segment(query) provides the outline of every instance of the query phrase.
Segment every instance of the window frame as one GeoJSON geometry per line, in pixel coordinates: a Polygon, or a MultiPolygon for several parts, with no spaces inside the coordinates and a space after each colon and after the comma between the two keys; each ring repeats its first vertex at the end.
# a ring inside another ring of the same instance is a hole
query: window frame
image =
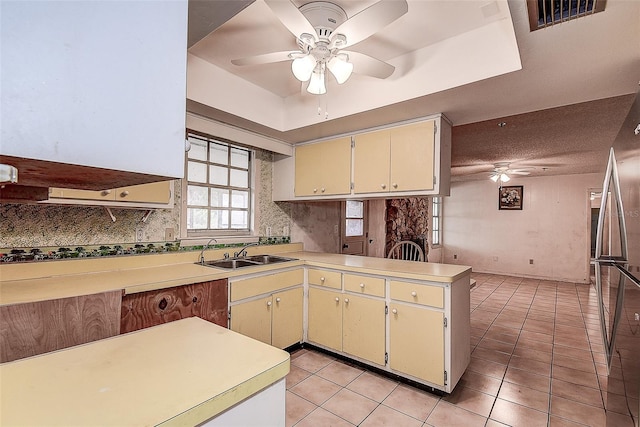
{"type": "Polygon", "coordinates": [[[443,205],[443,196],[432,196],[431,201],[431,211],[429,228],[430,240],[430,244],[432,248],[437,248],[442,246],[442,223],[443,217],[442,213],[443,205]],[[437,228],[433,226],[437,222],[437,228]]]}
{"type": "Polygon", "coordinates": [[[181,222],[184,230],[183,237],[189,238],[220,237],[248,237],[253,236],[254,225],[255,187],[255,150],[235,142],[203,133],[187,129],[186,136],[187,142],[191,138],[207,142],[207,160],[189,158],[189,153],[185,152],[184,160],[185,168],[184,176],[182,180],[182,218],[181,222]],[[234,190],[248,192],[246,208],[233,208],[229,199],[229,206],[222,209],[229,212],[229,223],[228,228],[211,228],[211,210],[218,210],[211,205],[210,197],[212,188],[225,189],[230,193],[234,190]],[[188,210],[193,205],[188,204],[187,192],[189,184],[206,187],[209,206],[203,206],[207,211],[207,223],[208,229],[188,229],[188,210]],[[229,180],[226,185],[213,184],[209,182],[210,166],[219,166],[227,168],[227,179],[229,179],[232,170],[242,170],[248,173],[248,187],[231,186],[229,180]],[[206,165],[206,183],[189,181],[189,160],[206,165]],[[227,165],[211,162],[210,143],[223,145],[227,147],[227,165]],[[248,162],[247,169],[235,167],[231,165],[232,148],[248,152],[248,162]],[[246,211],[247,219],[247,228],[232,228],[231,211],[246,211]]]}

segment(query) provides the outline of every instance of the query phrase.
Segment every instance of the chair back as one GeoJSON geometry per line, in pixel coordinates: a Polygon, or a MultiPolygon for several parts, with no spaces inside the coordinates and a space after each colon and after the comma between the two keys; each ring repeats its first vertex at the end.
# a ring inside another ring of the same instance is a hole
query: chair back
{"type": "Polygon", "coordinates": [[[410,241],[401,241],[393,245],[388,254],[386,258],[394,259],[398,259],[414,261],[424,261],[424,253],[422,249],[419,245],[414,242],[410,241]]]}

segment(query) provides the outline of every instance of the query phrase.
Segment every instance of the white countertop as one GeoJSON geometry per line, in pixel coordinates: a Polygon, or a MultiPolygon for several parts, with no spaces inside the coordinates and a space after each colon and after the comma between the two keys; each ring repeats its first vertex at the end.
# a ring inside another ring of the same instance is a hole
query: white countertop
{"type": "MultiPolygon", "coordinates": [[[[108,270],[89,271],[85,268],[76,273],[65,267],[65,261],[44,262],[38,268],[43,271],[43,277],[18,278],[11,280],[0,279],[0,305],[5,305],[87,295],[121,289],[127,294],[234,277],[284,268],[306,265],[327,268],[337,268],[358,273],[385,275],[400,278],[451,283],[471,272],[471,268],[466,266],[395,260],[360,256],[299,251],[272,252],[299,260],[295,261],[232,270],[202,266],[190,261],[185,263],[183,254],[180,258],[167,258],[167,264],[147,266],[143,263],[134,264],[124,256],[120,265],[117,259],[109,260],[108,270]],[[44,276],[48,263],[52,274],[44,276]]],[[[251,247],[248,252],[251,256],[265,251],[265,247],[251,247]]],[[[74,264],[83,266],[84,260],[79,260],[74,264]]],[[[23,264],[20,268],[29,268],[29,264],[23,264]]],[[[14,276],[21,277],[19,273],[14,276]]]]}
{"type": "Polygon", "coordinates": [[[0,425],[58,426],[195,425],[210,418],[286,376],[290,366],[288,353],[200,319],[193,317],[87,344],[0,365],[1,390],[0,425]]]}

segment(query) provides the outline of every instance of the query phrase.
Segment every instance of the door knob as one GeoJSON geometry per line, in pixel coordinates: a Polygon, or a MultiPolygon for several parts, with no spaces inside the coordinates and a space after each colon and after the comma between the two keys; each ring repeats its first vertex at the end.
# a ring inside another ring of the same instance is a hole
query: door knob
{"type": "Polygon", "coordinates": [[[276,297],[276,301],[278,304],[281,300],[282,299],[278,297],[277,299],[276,297]]]}
{"type": "Polygon", "coordinates": [[[336,302],[339,302],[339,298],[337,296],[335,299],[336,302]]]}
{"type": "Polygon", "coordinates": [[[360,289],[361,287],[362,289],[366,286],[365,285],[364,283],[360,283],[359,287],[360,285],[360,289]]]}
{"type": "Polygon", "coordinates": [[[349,303],[349,299],[347,298],[346,297],[344,301],[346,302],[344,303],[349,303]]]}
{"type": "Polygon", "coordinates": [[[272,304],[271,300],[270,302],[269,300],[267,303],[267,306],[271,306],[272,304]]]}
{"type": "Polygon", "coordinates": [[[397,309],[392,309],[392,313],[395,314],[397,314],[397,309]]]}
{"type": "Polygon", "coordinates": [[[416,297],[417,295],[418,294],[414,291],[410,293],[412,294],[411,295],[412,297],[416,297]]]}
{"type": "Polygon", "coordinates": [[[348,244],[343,244],[342,248],[345,249],[349,247],[348,244]]]}

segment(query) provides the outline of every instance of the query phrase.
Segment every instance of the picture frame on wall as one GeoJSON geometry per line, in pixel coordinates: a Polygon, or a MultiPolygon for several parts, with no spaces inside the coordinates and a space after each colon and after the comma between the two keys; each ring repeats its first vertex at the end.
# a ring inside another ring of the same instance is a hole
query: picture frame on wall
{"type": "Polygon", "coordinates": [[[499,210],[523,210],[523,186],[500,186],[498,190],[499,190],[498,198],[499,204],[499,210]]]}

